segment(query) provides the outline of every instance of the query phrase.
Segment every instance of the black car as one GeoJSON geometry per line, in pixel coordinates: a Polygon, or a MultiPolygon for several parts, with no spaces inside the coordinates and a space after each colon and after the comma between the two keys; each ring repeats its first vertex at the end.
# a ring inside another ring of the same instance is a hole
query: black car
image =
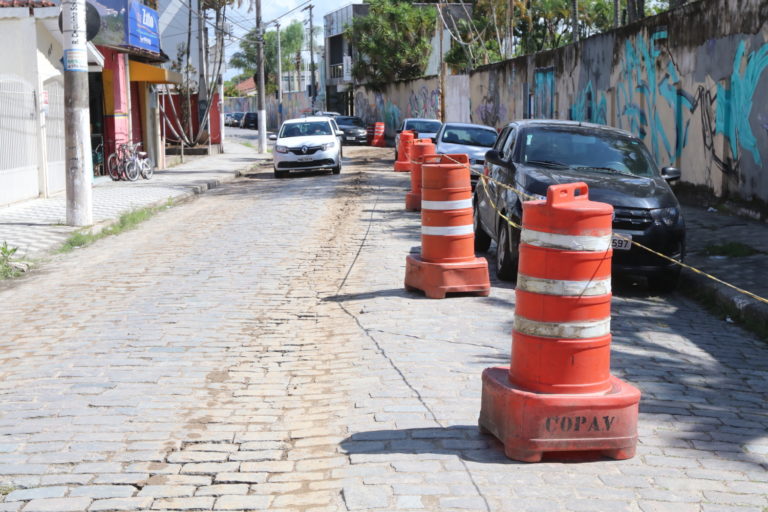
{"type": "Polygon", "coordinates": [[[517,189],[520,193],[504,188],[490,179],[476,187],[474,198],[475,247],[479,251],[487,251],[492,240],[497,242],[496,272],[500,279],[509,280],[516,278],[520,232],[500,217],[499,211],[519,225],[522,214],[521,194],[544,199],[549,185],[581,181],[589,185],[589,199],[610,204],[614,207],[613,230],[622,236],[613,238],[613,272],[646,277],[650,288],[657,291],[668,291],[676,286],[681,267],[646,251],[622,238],[628,238],[682,262],[685,252],[685,225],[678,202],[668,183],[680,178],[680,171],[672,167],[658,168],[643,142],[625,131],[599,125],[565,121],[526,120],[509,124],[502,131],[493,148],[487,152],[484,173],[493,179],[517,189]]]}
{"type": "Polygon", "coordinates": [[[231,114],[231,118],[229,126],[240,127],[242,122],[242,119],[245,113],[243,112],[235,112],[231,114]]]}
{"type": "Polygon", "coordinates": [[[355,116],[336,116],[335,118],[340,130],[344,131],[343,140],[344,144],[356,143],[361,144],[367,144],[367,129],[362,119],[355,116]]]}
{"type": "Polygon", "coordinates": [[[241,124],[241,128],[247,128],[258,129],[258,114],[255,112],[245,112],[242,119],[241,124]]]}

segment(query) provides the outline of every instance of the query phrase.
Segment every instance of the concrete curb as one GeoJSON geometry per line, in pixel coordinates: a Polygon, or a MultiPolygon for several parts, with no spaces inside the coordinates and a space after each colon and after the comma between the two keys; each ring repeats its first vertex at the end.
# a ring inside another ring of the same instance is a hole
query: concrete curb
{"type": "Polygon", "coordinates": [[[768,304],[760,302],[706,277],[684,269],[681,274],[679,291],[688,297],[699,302],[710,303],[723,310],[735,321],[742,323],[746,328],[762,337],[768,336],[768,304]]]}

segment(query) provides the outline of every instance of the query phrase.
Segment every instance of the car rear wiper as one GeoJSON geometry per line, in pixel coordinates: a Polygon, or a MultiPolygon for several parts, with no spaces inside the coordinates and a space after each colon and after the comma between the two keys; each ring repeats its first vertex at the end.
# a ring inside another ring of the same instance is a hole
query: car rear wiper
{"type": "Polygon", "coordinates": [[[545,160],[529,160],[525,163],[537,165],[541,165],[555,167],[565,168],[570,167],[563,163],[555,161],[545,160]]]}
{"type": "Polygon", "coordinates": [[[572,169],[579,170],[587,170],[604,171],[608,171],[612,173],[616,173],[624,175],[634,176],[634,174],[628,171],[625,171],[609,167],[595,166],[577,166],[572,169]]]}

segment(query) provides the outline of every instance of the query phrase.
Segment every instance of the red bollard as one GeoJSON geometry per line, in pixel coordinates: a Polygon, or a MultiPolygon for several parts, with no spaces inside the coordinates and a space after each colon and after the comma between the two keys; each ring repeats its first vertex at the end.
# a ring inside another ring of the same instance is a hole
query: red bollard
{"type": "Polygon", "coordinates": [[[429,298],[444,298],[447,293],[466,292],[487,296],[491,290],[486,259],[474,257],[474,244],[472,196],[469,171],[469,159],[467,155],[434,155],[422,156],[422,246],[420,255],[407,255],[405,283],[406,290],[422,290],[429,298]]]}
{"type": "Polygon", "coordinates": [[[511,361],[510,368],[487,368],[482,374],[483,386],[479,426],[502,441],[508,458],[537,463],[545,452],[594,451],[615,459],[633,458],[636,449],[639,390],[610,375],[610,307],[612,206],[588,200],[586,183],[549,186],[546,201],[524,202],[511,361]]]}
{"type": "Polygon", "coordinates": [[[435,154],[436,145],[429,139],[417,139],[411,147],[411,191],[406,194],[405,201],[405,208],[409,211],[419,211],[421,208],[421,194],[422,164],[424,156],[435,154]]]}
{"type": "Polygon", "coordinates": [[[394,164],[394,170],[400,172],[407,172],[411,170],[410,153],[410,147],[413,143],[414,139],[414,133],[408,130],[404,130],[400,134],[398,149],[398,157],[394,164]]]}

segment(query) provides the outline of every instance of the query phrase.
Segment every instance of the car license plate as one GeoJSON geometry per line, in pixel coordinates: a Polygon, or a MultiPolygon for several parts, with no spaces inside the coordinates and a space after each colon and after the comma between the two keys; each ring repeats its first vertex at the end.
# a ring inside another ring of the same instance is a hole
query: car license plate
{"type": "Polygon", "coordinates": [[[312,160],[313,158],[308,156],[304,156],[302,157],[298,157],[298,161],[303,162],[313,161],[312,160]]]}
{"type": "Polygon", "coordinates": [[[349,140],[353,140],[356,138],[353,136],[348,136],[347,135],[346,140],[351,141],[349,140]]]}
{"type": "Polygon", "coordinates": [[[627,234],[622,234],[618,237],[615,233],[612,237],[611,244],[612,249],[617,250],[631,250],[631,244],[632,236],[627,234]]]}

